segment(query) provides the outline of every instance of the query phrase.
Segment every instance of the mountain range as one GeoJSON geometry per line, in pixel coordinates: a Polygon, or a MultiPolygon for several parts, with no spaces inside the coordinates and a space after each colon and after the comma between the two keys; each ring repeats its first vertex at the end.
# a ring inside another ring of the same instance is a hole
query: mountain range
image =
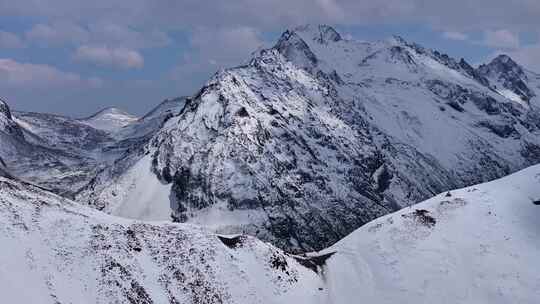
{"type": "Polygon", "coordinates": [[[419,302],[429,299],[434,303],[458,295],[466,303],[533,303],[540,298],[540,276],[533,271],[540,248],[536,221],[540,151],[540,77],[503,54],[478,67],[397,37],[373,43],[344,38],[329,25],[308,25],[285,31],[273,47],[257,51],[245,65],[219,71],[193,96],[166,100],[141,118],[109,107],[87,118],[72,118],[51,114],[11,111],[5,101],[0,101],[0,164],[1,242],[14,250],[0,254],[3,264],[18,268],[0,270],[2,284],[4,293],[16,303],[27,284],[33,287],[25,300],[32,303],[48,297],[52,302],[215,303],[347,303],[361,295],[372,303],[419,302]],[[506,177],[500,180],[459,190],[453,190],[506,177]]]}
{"type": "MultiPolygon", "coordinates": [[[[294,252],[317,250],[327,247],[370,220],[430,197],[440,192],[498,178],[539,162],[540,150],[538,98],[535,93],[540,83],[538,75],[522,68],[505,55],[476,69],[467,63],[396,37],[386,41],[370,43],[344,39],[329,26],[307,26],[285,32],[274,47],[258,52],[247,65],[218,72],[196,95],[187,98],[181,114],[170,119],[156,134],[131,167],[118,175],[124,184],[139,185],[138,178],[146,180],[154,178],[150,192],[157,188],[167,190],[166,198],[161,193],[132,203],[133,208],[171,204],[173,220],[207,226],[220,233],[247,233],[294,252]],[[153,174],[147,171],[150,162],[153,174]]],[[[133,192],[113,186],[101,186],[111,178],[107,175],[103,182],[97,182],[94,186],[105,190],[77,198],[105,208],[114,201],[123,202],[133,192]]],[[[150,213],[133,210],[130,214],[141,215],[150,213]]]]}

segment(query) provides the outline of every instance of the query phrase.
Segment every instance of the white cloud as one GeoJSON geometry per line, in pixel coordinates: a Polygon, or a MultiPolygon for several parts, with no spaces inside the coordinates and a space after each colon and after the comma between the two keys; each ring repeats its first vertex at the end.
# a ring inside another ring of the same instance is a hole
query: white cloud
{"type": "Polygon", "coordinates": [[[139,31],[127,26],[111,23],[99,23],[89,25],[89,34],[91,38],[89,41],[90,44],[103,44],[137,49],[148,48],[161,47],[169,45],[171,42],[171,38],[164,32],[156,30],[143,31],[139,31]]]}
{"type": "Polygon", "coordinates": [[[463,41],[468,40],[468,35],[465,34],[465,33],[454,31],[445,31],[447,32],[443,32],[443,37],[446,39],[459,41],[463,41]]]}
{"type": "Polygon", "coordinates": [[[24,43],[21,38],[15,34],[10,32],[2,31],[0,29],[0,48],[21,48],[25,46],[24,43]]]}
{"type": "Polygon", "coordinates": [[[259,33],[256,29],[248,27],[235,27],[233,28],[222,28],[218,29],[200,28],[193,32],[190,41],[191,45],[201,58],[206,58],[207,62],[214,62],[221,66],[227,66],[231,64],[235,65],[239,64],[241,60],[246,60],[249,54],[264,44],[259,33]]]}
{"type": "Polygon", "coordinates": [[[137,51],[124,48],[112,48],[104,46],[97,47],[95,46],[80,46],[75,53],[74,58],[79,61],[100,65],[117,67],[129,69],[132,68],[142,68],[144,64],[143,56],[137,51]]]}
{"type": "Polygon", "coordinates": [[[105,20],[132,26],[148,26],[165,30],[173,28],[214,27],[229,27],[242,25],[264,29],[289,26],[307,22],[314,23],[332,23],[353,25],[374,23],[395,24],[403,21],[429,24],[439,29],[451,28],[459,31],[480,30],[498,27],[513,30],[527,30],[539,28],[540,1],[534,0],[465,0],[443,1],[409,0],[261,0],[230,0],[226,1],[204,0],[67,0],[28,0],[22,1],[0,0],[0,15],[12,16],[32,16],[40,18],[57,19],[68,18],[82,24],[96,23],[105,20]]]}
{"type": "Polygon", "coordinates": [[[35,24],[30,30],[26,32],[26,37],[29,41],[44,45],[59,45],[67,43],[83,43],[89,39],[89,32],[84,28],[71,22],[58,22],[50,24],[35,24]]]}
{"type": "Polygon", "coordinates": [[[511,49],[519,48],[520,44],[519,36],[510,31],[506,29],[499,29],[501,30],[487,31],[485,32],[484,43],[486,45],[492,47],[500,48],[511,49]]]}
{"type": "Polygon", "coordinates": [[[41,89],[45,89],[63,87],[92,87],[98,85],[98,78],[85,79],[75,73],[65,72],[49,65],[39,64],[23,63],[7,58],[0,58],[0,86],[8,88],[15,88],[30,89],[34,88],[41,89]]]}
{"type": "Polygon", "coordinates": [[[190,40],[191,51],[187,53],[183,54],[182,62],[177,65],[170,73],[171,79],[182,81],[183,84],[194,79],[197,79],[193,86],[202,85],[198,82],[206,78],[220,68],[225,68],[239,65],[249,59],[250,53],[267,44],[261,37],[260,33],[256,29],[249,27],[215,28],[199,28],[192,32],[190,40]]]}
{"type": "Polygon", "coordinates": [[[50,45],[62,45],[66,44],[77,45],[108,45],[118,48],[122,47],[127,48],[138,49],[168,46],[171,42],[170,37],[164,32],[156,30],[140,31],[134,29],[128,26],[111,23],[91,23],[85,26],[70,22],[54,22],[46,24],[36,24],[30,30],[25,33],[28,40],[39,44],[50,45]]]}

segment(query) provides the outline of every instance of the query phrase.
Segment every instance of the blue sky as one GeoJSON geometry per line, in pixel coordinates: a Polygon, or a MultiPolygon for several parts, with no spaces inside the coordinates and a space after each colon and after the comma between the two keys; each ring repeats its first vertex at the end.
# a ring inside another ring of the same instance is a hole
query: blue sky
{"type": "Polygon", "coordinates": [[[291,0],[287,1],[243,0],[213,1],[198,0],[46,0],[0,0],[0,93],[15,109],[58,113],[76,116],[88,115],[105,106],[117,106],[135,114],[142,114],[165,98],[193,94],[217,69],[237,65],[248,59],[251,52],[261,46],[271,46],[285,29],[306,23],[325,23],[333,25],[341,34],[368,41],[384,39],[394,34],[476,64],[487,61],[497,53],[506,53],[529,69],[540,71],[540,1],[526,0],[478,0],[473,3],[469,1],[383,0],[376,1],[350,0],[291,0]]]}

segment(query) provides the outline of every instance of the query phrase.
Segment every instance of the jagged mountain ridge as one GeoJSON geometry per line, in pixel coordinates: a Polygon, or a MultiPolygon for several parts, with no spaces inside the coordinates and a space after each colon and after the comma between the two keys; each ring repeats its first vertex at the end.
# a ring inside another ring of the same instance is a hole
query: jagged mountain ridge
{"type": "Polygon", "coordinates": [[[2,147],[0,147],[0,155],[8,168],[15,176],[49,189],[66,197],[72,197],[90,182],[96,174],[115,161],[146,143],[160,127],[165,120],[176,112],[172,109],[173,105],[181,109],[182,97],[165,101],[152,110],[146,117],[136,118],[116,109],[102,110],[89,118],[79,119],[53,114],[26,112],[16,111],[12,112],[4,101],[0,101],[0,136],[2,136],[2,147]],[[91,125],[92,121],[100,125],[97,129],[91,125]]]}
{"type": "Polygon", "coordinates": [[[490,83],[494,90],[517,102],[522,102],[527,105],[532,98],[536,97],[536,93],[527,84],[530,78],[538,80],[540,77],[536,74],[525,70],[515,62],[508,55],[499,55],[488,64],[482,65],[478,68],[478,72],[486,78],[490,80],[490,83]]]}
{"type": "Polygon", "coordinates": [[[75,169],[78,167],[85,167],[90,161],[90,159],[74,150],[65,150],[60,147],[49,145],[46,139],[40,137],[22,126],[17,118],[9,109],[6,103],[2,101],[0,105],[2,109],[0,116],[1,123],[0,128],[0,156],[3,160],[4,164],[11,173],[23,179],[30,180],[42,186],[61,193],[68,192],[70,187],[80,185],[88,176],[92,174],[90,170],[83,172],[75,169]],[[63,188],[60,184],[68,186],[63,188]]]}
{"type": "MultiPolygon", "coordinates": [[[[247,65],[219,72],[205,87],[177,110],[158,133],[126,140],[116,138],[108,149],[117,151],[115,158],[84,187],[75,194],[78,200],[110,213],[134,218],[167,219],[170,203],[174,220],[201,224],[220,232],[252,234],[288,250],[301,251],[324,248],[370,220],[445,190],[494,179],[537,162],[540,157],[538,134],[539,116],[536,93],[525,104],[498,90],[498,78],[481,68],[475,69],[467,63],[396,37],[387,41],[371,43],[347,40],[329,26],[307,26],[285,32],[274,47],[260,52],[247,65]]],[[[534,73],[525,70],[527,88],[534,93],[540,82],[534,73]]],[[[511,77],[512,68],[501,68],[498,72],[511,77]]],[[[114,135],[130,133],[131,124],[114,135]]],[[[517,96],[519,87],[507,86],[517,96]]]]}
{"type": "MultiPolygon", "coordinates": [[[[222,232],[246,232],[272,242],[280,247],[299,251],[324,248],[372,219],[445,190],[495,179],[535,163],[539,160],[538,103],[532,94],[526,106],[501,94],[483,70],[474,68],[467,63],[408,42],[398,37],[383,42],[369,43],[346,40],[328,26],[308,26],[285,32],[273,48],[261,51],[248,65],[219,72],[201,91],[190,99],[181,115],[170,120],[154,141],[156,148],[154,169],[162,181],[172,184],[171,203],[174,219],[210,226],[222,232]]],[[[528,86],[532,92],[537,86],[534,81],[528,86]]]]}

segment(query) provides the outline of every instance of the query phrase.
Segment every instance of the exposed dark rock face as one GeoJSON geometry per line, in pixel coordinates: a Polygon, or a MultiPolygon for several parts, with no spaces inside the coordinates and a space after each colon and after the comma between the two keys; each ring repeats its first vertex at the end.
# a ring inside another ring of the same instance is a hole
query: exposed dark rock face
{"type": "MultiPolygon", "coordinates": [[[[372,141],[368,133],[346,129],[353,137],[348,138],[344,132],[323,122],[319,112],[323,101],[311,101],[308,96],[313,93],[307,87],[293,93],[298,100],[294,105],[280,90],[271,93],[266,87],[256,88],[255,83],[275,85],[283,88],[296,81],[291,78],[283,79],[269,71],[275,68],[291,69],[277,52],[271,50],[254,61],[250,67],[226,72],[216,76],[216,80],[203,89],[193,101],[194,107],[190,107],[158,137],[157,171],[163,176],[173,176],[171,200],[176,221],[188,221],[192,212],[220,204],[228,210],[249,210],[257,212],[267,220],[240,228],[245,232],[271,234],[277,245],[298,250],[308,250],[329,244],[335,239],[372,218],[396,209],[397,205],[383,199],[376,185],[370,183],[370,174],[380,166],[372,141]],[[237,115],[245,111],[250,115],[237,115]],[[313,204],[324,201],[328,204],[313,204]],[[188,127],[199,124],[199,128],[188,127]],[[365,203],[372,207],[364,208],[365,203]]],[[[330,97],[320,96],[323,100],[330,97]]]]}
{"type": "Polygon", "coordinates": [[[170,120],[151,144],[157,148],[154,158],[154,169],[164,182],[172,182],[171,204],[175,221],[209,224],[224,233],[250,233],[292,251],[303,251],[324,248],[373,218],[426,198],[438,192],[500,177],[539,160],[540,156],[521,151],[524,132],[536,132],[538,128],[522,106],[495,92],[482,72],[473,68],[464,60],[457,61],[445,54],[423,48],[397,37],[390,43],[370,44],[347,41],[325,26],[308,26],[283,33],[275,47],[262,51],[252,59],[249,65],[219,72],[190,100],[181,115],[170,120]],[[443,103],[456,111],[440,111],[443,103]],[[216,220],[209,219],[208,214],[216,214],[216,220]]]}
{"type": "Polygon", "coordinates": [[[492,87],[496,89],[507,89],[519,96],[523,101],[528,102],[534,97],[536,96],[535,92],[527,85],[528,77],[523,69],[507,55],[499,55],[488,64],[482,65],[478,69],[478,73],[484,77],[490,79],[492,87]]]}

